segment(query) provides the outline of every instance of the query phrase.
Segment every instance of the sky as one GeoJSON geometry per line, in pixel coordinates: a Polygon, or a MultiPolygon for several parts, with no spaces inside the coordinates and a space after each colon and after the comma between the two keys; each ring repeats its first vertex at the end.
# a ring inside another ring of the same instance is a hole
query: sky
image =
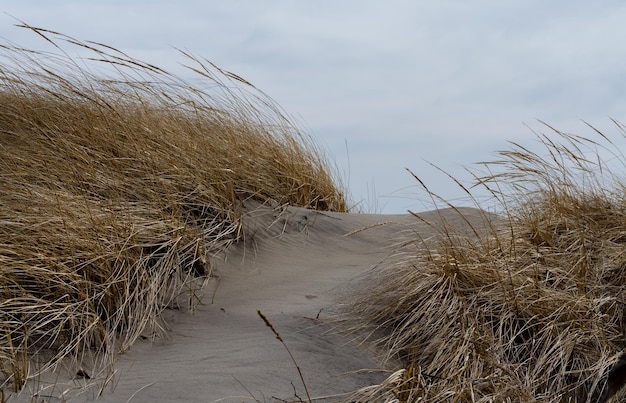
{"type": "Polygon", "coordinates": [[[379,213],[400,213],[424,210],[430,204],[428,195],[406,169],[413,171],[430,189],[456,205],[472,204],[461,189],[431,165],[441,168],[468,185],[473,179],[466,171],[478,162],[497,159],[496,151],[510,148],[509,140],[532,148],[537,141],[533,131],[549,132],[541,120],[558,129],[583,135],[592,134],[585,121],[610,135],[617,132],[610,119],[626,122],[626,29],[626,3],[620,0],[593,2],[578,0],[567,1],[433,0],[288,0],[176,1],[154,0],[96,1],[86,0],[28,1],[0,0],[0,42],[10,42],[36,50],[45,45],[37,35],[15,26],[19,21],[64,33],[77,39],[99,41],[186,78],[192,76],[180,64],[186,61],[175,49],[184,49],[242,77],[273,98],[325,150],[350,193],[355,210],[379,213]]]}

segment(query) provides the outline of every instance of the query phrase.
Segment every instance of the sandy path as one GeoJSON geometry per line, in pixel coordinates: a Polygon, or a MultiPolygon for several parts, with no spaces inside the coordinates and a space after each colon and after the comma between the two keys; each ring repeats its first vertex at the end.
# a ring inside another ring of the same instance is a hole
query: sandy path
{"type": "MultiPolygon", "coordinates": [[[[336,401],[351,391],[380,381],[387,375],[381,371],[380,357],[351,341],[348,336],[334,332],[330,310],[349,281],[374,267],[391,254],[400,234],[409,230],[423,237],[431,236],[433,229],[408,215],[379,215],[324,213],[297,208],[275,209],[261,206],[246,215],[247,240],[231,246],[225,255],[213,260],[217,276],[207,287],[202,304],[193,315],[189,312],[166,311],[171,329],[168,339],[152,342],[140,341],[116,363],[117,375],[98,400],[104,402],[146,402],[169,401],[202,402],[294,401],[296,395],[306,400],[306,395],[296,369],[285,349],[256,313],[261,310],[280,333],[300,367],[312,398],[329,397],[320,401],[336,401]],[[369,229],[345,236],[365,226],[369,229]]],[[[97,388],[93,387],[69,401],[92,401],[97,393],[97,388]]],[[[437,214],[427,213],[426,217],[435,218],[437,214]]]]}

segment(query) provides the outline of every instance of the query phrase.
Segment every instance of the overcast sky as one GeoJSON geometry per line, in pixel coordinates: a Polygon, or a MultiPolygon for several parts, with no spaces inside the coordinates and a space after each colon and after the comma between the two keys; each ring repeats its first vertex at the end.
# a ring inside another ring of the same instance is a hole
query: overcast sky
{"type": "Polygon", "coordinates": [[[531,129],[544,130],[537,120],[543,120],[561,130],[590,135],[582,119],[609,133],[615,132],[609,117],[626,122],[626,4],[621,0],[595,2],[575,0],[567,1],[433,0],[316,0],[168,1],[160,0],[90,1],[86,0],[28,1],[0,0],[0,39],[37,49],[43,46],[42,40],[32,33],[14,26],[18,19],[32,25],[62,32],[77,39],[99,41],[180,75],[189,75],[177,64],[184,61],[173,48],[183,48],[247,79],[274,99],[327,150],[350,189],[353,201],[372,211],[388,213],[422,210],[427,197],[404,168],[414,170],[432,190],[462,205],[462,192],[426,163],[431,162],[463,180],[471,180],[461,167],[495,158],[495,151],[508,147],[506,140],[532,145],[535,141],[531,129]]]}

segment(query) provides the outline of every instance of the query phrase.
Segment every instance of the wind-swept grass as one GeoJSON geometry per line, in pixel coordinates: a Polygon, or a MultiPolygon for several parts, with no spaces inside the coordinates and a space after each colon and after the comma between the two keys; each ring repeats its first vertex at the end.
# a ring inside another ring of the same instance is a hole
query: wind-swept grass
{"type": "MultiPolygon", "coordinates": [[[[434,226],[439,235],[431,239],[416,240],[416,250],[397,264],[372,272],[367,279],[365,289],[355,298],[354,309],[357,316],[383,335],[376,341],[406,365],[383,384],[364,389],[353,398],[362,401],[438,402],[497,401],[595,402],[602,398],[609,370],[626,344],[625,290],[626,284],[626,159],[620,150],[625,136],[624,126],[615,121],[616,135],[610,137],[594,129],[590,135],[582,137],[549,128],[551,135],[537,134],[542,150],[536,151],[515,143],[510,150],[500,152],[498,160],[482,164],[481,173],[473,172],[478,185],[488,190],[499,206],[499,217],[477,212],[486,224],[480,228],[474,226],[464,233],[452,225],[434,226]]],[[[425,187],[435,202],[446,202],[425,187]]],[[[465,216],[468,225],[477,218],[465,216]]]]}
{"type": "Polygon", "coordinates": [[[95,352],[106,358],[129,347],[145,329],[160,330],[160,314],[165,307],[178,302],[193,307],[197,302],[196,291],[211,272],[210,256],[241,237],[241,203],[249,198],[317,209],[345,211],[346,201],[323,154],[269,98],[238,76],[182,51],[183,60],[198,79],[196,85],[105,45],[81,41],[47,30],[23,25],[41,38],[53,52],[36,51],[9,44],[0,46],[0,288],[0,387],[19,390],[32,373],[29,359],[38,354],[46,356],[44,368],[68,357],[80,361],[85,352],[95,352]],[[85,57],[68,56],[76,50],[85,57]]]}

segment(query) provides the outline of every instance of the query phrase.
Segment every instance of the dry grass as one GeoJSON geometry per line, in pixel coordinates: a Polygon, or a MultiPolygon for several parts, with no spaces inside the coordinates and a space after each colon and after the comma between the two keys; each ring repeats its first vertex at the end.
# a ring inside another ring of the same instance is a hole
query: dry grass
{"type": "MultiPolygon", "coordinates": [[[[471,228],[468,235],[445,223],[434,239],[419,240],[419,246],[402,262],[371,273],[364,290],[355,298],[355,315],[383,335],[376,341],[389,351],[389,356],[400,358],[405,366],[382,384],[363,389],[351,401],[443,402],[489,401],[536,402],[596,402],[601,398],[609,370],[626,344],[625,290],[626,286],[626,184],[623,179],[626,161],[617,141],[624,141],[624,126],[615,121],[617,134],[612,139],[595,130],[589,136],[579,137],[549,128],[551,135],[537,134],[544,151],[536,152],[514,143],[511,150],[500,152],[500,160],[482,164],[482,173],[473,173],[478,185],[487,188],[499,206],[499,219],[484,213],[485,228],[471,228]]],[[[435,202],[443,201],[437,195],[430,193],[435,202]]]]}
{"type": "Polygon", "coordinates": [[[271,100],[239,77],[181,51],[201,84],[195,86],[174,75],[102,44],[79,41],[55,32],[24,25],[56,50],[49,53],[1,44],[0,83],[0,389],[19,390],[33,373],[32,357],[45,357],[41,370],[65,359],[74,359],[79,367],[82,356],[96,352],[104,365],[118,352],[126,350],[145,330],[162,331],[161,311],[177,303],[192,308],[198,301],[197,290],[211,273],[210,256],[241,237],[241,201],[250,198],[317,209],[344,211],[347,203],[320,149],[289,120],[271,100]],[[69,57],[70,50],[88,54],[85,58],[69,57]]]}

